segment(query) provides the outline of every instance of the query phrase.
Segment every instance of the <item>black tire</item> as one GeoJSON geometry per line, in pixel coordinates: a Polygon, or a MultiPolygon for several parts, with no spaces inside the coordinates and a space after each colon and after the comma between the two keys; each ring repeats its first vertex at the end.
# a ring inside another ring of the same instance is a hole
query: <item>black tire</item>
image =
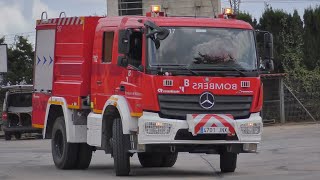
{"type": "Polygon", "coordinates": [[[60,169],[74,169],[76,166],[78,151],[78,144],[72,143],[67,143],[67,141],[65,123],[64,117],[58,117],[55,122],[53,127],[52,134],[52,138],[51,143],[53,160],[56,167],[60,169]]]}
{"type": "Polygon", "coordinates": [[[20,134],[22,133],[16,133],[14,134],[15,138],[15,139],[20,140],[22,135],[20,134]]]}
{"type": "Polygon", "coordinates": [[[118,176],[128,176],[130,172],[130,155],[128,151],[130,146],[130,137],[129,135],[125,135],[123,134],[122,125],[121,119],[117,118],[118,119],[115,119],[113,123],[112,135],[112,150],[114,161],[114,169],[117,177],[118,176]]]}
{"type": "Polygon", "coordinates": [[[89,167],[92,157],[92,147],[85,143],[81,143],[80,145],[79,143],[79,147],[76,166],[77,169],[87,169],[89,167]]]}
{"type": "Polygon", "coordinates": [[[7,141],[11,140],[11,134],[9,133],[5,133],[5,140],[7,141]]]}
{"type": "Polygon", "coordinates": [[[230,172],[234,172],[236,168],[237,160],[237,154],[235,153],[228,152],[224,152],[220,154],[220,166],[221,172],[226,172],[224,173],[230,172]]]}
{"type": "Polygon", "coordinates": [[[175,163],[177,159],[178,155],[178,153],[177,152],[173,153],[151,153],[147,152],[149,153],[138,153],[138,157],[141,165],[144,167],[172,167],[175,163]]]}
{"type": "Polygon", "coordinates": [[[139,161],[143,168],[144,167],[162,167],[163,159],[163,157],[162,156],[158,154],[152,153],[146,152],[148,153],[138,153],[138,155],[139,161]]]}
{"type": "Polygon", "coordinates": [[[164,154],[163,159],[162,167],[173,167],[177,160],[178,156],[178,152],[176,152],[172,153],[164,154]]]}

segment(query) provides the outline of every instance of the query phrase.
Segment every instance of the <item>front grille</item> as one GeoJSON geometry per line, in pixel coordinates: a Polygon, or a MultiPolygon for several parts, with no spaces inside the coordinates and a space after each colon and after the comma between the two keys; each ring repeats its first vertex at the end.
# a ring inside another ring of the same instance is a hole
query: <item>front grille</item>
{"type": "Polygon", "coordinates": [[[252,101],[252,96],[215,96],[215,105],[210,109],[205,109],[200,106],[199,101],[200,95],[158,95],[158,98],[160,107],[160,111],[159,116],[163,118],[178,119],[185,120],[187,114],[229,114],[233,115],[235,119],[248,118],[250,115],[250,109],[252,101]]]}
{"type": "Polygon", "coordinates": [[[229,136],[226,134],[199,134],[195,136],[193,136],[191,132],[188,131],[188,129],[179,129],[175,137],[175,140],[238,140],[238,138],[235,134],[235,136],[229,136]]]}

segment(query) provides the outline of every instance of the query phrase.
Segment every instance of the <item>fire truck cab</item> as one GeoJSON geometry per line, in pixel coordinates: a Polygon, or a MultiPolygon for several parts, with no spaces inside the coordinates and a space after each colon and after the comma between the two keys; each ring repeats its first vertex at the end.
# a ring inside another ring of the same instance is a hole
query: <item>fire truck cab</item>
{"type": "MultiPolygon", "coordinates": [[[[61,169],[85,169],[89,166],[93,150],[103,150],[114,158],[115,173],[119,176],[130,175],[130,157],[137,152],[142,167],[173,167],[180,152],[220,154],[220,167],[222,172],[232,172],[236,170],[237,154],[242,153],[255,153],[260,142],[263,125],[260,114],[263,100],[262,84],[259,75],[259,62],[256,48],[255,31],[248,23],[234,19],[222,18],[164,17],[158,12],[153,12],[146,16],[102,17],[63,17],[63,12],[59,18],[49,19],[43,14],[41,20],[37,21],[37,32],[34,81],[33,106],[33,125],[44,127],[43,132],[44,139],[52,139],[52,154],[55,165],[61,169]]],[[[272,38],[267,38],[268,50],[272,49],[272,38]]]]}

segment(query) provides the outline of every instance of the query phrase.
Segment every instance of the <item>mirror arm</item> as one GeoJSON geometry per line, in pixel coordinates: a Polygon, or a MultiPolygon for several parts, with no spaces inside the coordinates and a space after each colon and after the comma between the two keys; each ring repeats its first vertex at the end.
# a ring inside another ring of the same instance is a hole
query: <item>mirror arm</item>
{"type": "Polygon", "coordinates": [[[156,34],[162,32],[158,30],[155,31],[151,32],[146,35],[147,38],[151,37],[156,34]]]}

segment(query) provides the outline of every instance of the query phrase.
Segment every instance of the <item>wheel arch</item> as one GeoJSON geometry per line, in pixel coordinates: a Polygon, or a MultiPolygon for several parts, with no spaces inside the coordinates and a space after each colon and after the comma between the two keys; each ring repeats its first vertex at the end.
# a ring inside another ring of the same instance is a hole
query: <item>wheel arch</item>
{"type": "Polygon", "coordinates": [[[65,120],[66,132],[67,138],[67,142],[80,143],[88,142],[87,141],[87,136],[86,132],[87,128],[87,125],[74,125],[72,120],[72,116],[73,112],[71,109],[68,109],[66,100],[62,97],[58,97],[54,96],[49,98],[47,106],[44,127],[43,135],[45,139],[47,139],[51,138],[50,129],[51,131],[54,124],[55,119],[60,116],[63,116],[65,120]],[[59,109],[60,114],[55,114],[55,109],[59,109]]]}
{"type": "Polygon", "coordinates": [[[48,104],[48,114],[45,122],[44,133],[43,135],[44,139],[51,139],[53,126],[57,118],[64,115],[63,110],[61,105],[58,105],[48,104]]]}
{"type": "Polygon", "coordinates": [[[114,120],[121,117],[117,107],[116,107],[112,105],[107,105],[103,113],[102,120],[102,134],[101,143],[101,147],[107,151],[105,152],[112,152],[110,151],[111,149],[110,138],[112,138],[112,128],[114,120]]]}
{"type": "Polygon", "coordinates": [[[105,104],[102,113],[103,111],[103,120],[105,116],[105,114],[108,114],[108,112],[115,112],[116,109],[122,121],[123,133],[126,134],[130,134],[130,131],[137,131],[138,127],[138,118],[136,117],[132,117],[130,111],[131,108],[129,104],[124,96],[114,95],[110,97],[105,104]],[[114,110],[112,109],[115,108],[114,110]]]}

